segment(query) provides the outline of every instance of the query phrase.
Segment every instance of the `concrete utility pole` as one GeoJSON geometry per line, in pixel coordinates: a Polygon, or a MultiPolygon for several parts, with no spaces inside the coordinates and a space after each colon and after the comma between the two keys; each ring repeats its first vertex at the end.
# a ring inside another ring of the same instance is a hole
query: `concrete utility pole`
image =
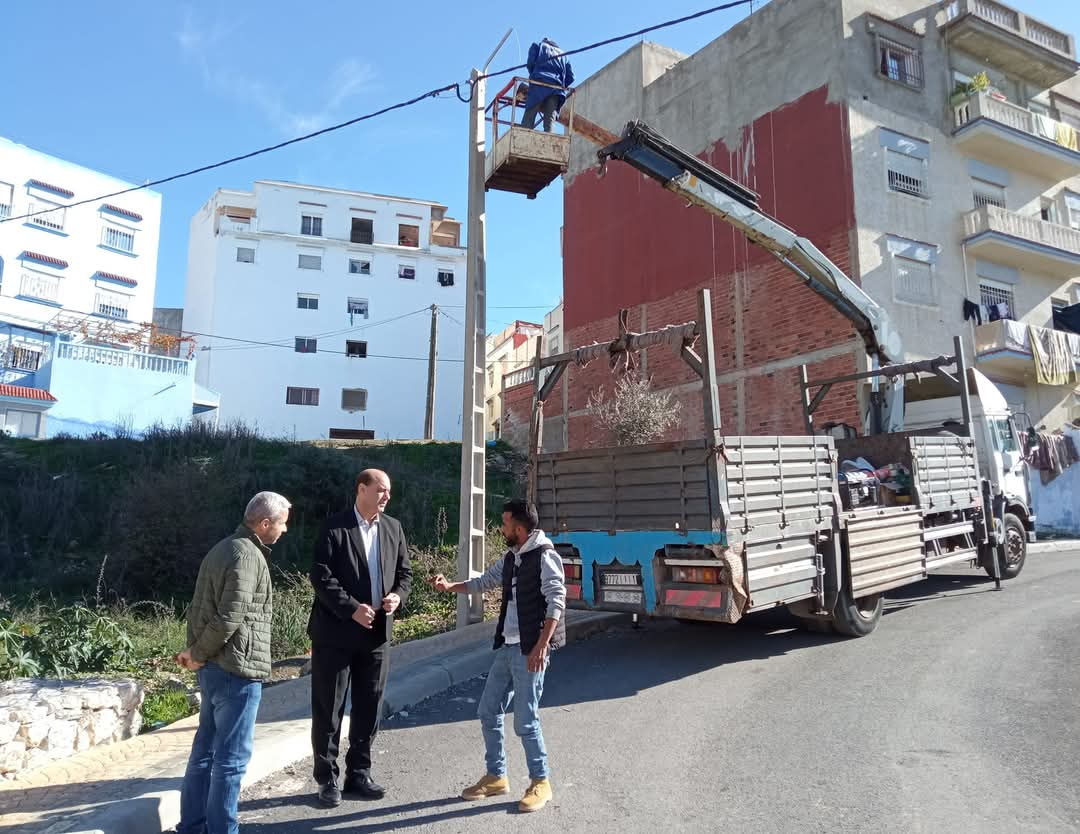
{"type": "Polygon", "coordinates": [[[429,352],[429,360],[426,408],[424,430],[424,439],[432,441],[434,433],[434,420],[436,376],[438,306],[432,303],[431,308],[431,322],[429,352]]]}
{"type": "MultiPolygon", "coordinates": [[[[458,569],[459,578],[471,578],[483,572],[486,523],[485,477],[486,469],[485,431],[486,317],[485,163],[486,149],[485,111],[486,89],[484,74],[513,29],[507,31],[482,68],[472,70],[470,76],[471,98],[469,109],[467,258],[464,374],[463,387],[461,468],[458,569]]],[[[457,628],[483,620],[483,599],[481,594],[458,596],[457,628]]]]}

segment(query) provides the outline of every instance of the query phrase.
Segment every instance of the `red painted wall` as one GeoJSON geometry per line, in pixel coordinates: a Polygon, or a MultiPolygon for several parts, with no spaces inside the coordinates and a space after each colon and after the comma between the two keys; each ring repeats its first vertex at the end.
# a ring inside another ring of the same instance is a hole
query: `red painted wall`
{"type": "MultiPolygon", "coordinates": [[[[641,330],[641,305],[645,306],[647,328],[696,319],[697,289],[707,286],[712,290],[716,355],[719,373],[746,369],[851,342],[856,334],[850,323],[764,250],[754,247],[726,223],[684,202],[626,165],[612,161],[602,179],[592,170],[578,175],[564,191],[564,324],[571,347],[615,338],[617,309],[631,308],[630,327],[641,330]],[[736,334],[742,335],[743,351],[739,356],[736,334]]],[[[825,89],[820,89],[760,118],[744,132],[742,147],[730,149],[718,142],[702,158],[758,191],[763,210],[812,240],[839,268],[849,271],[854,218],[849,134],[844,106],[828,102],[825,89]],[[749,158],[746,177],[741,166],[749,158]]],[[[735,433],[740,416],[747,434],[803,433],[797,366],[745,379],[745,414],[738,414],[735,383],[721,386],[721,411],[725,433],[735,433]]],[[[609,391],[613,379],[605,363],[595,362],[584,369],[570,368],[570,448],[607,443],[587,416],[572,413],[583,408],[591,390],[602,385],[609,391]]],[[[698,379],[670,348],[652,348],[646,362],[655,389],[694,383],[698,379]]],[[[835,389],[817,415],[820,423],[833,419],[858,424],[853,387],[835,389]]],[[[702,433],[700,392],[681,393],[683,424],[671,437],[696,437],[702,433]]],[[[811,375],[853,372],[860,342],[846,354],[812,366],[811,375]]],[[[548,416],[562,412],[562,398],[557,390],[546,405],[548,416]]]]}

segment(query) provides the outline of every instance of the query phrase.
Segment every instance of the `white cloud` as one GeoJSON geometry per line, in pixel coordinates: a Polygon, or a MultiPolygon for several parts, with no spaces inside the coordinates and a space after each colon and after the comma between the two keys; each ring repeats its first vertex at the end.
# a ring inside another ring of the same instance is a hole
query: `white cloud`
{"type": "MultiPolygon", "coordinates": [[[[227,23],[219,20],[208,24],[197,20],[191,7],[184,9],[183,24],[174,36],[185,59],[197,67],[208,90],[243,104],[253,105],[275,129],[288,136],[312,132],[341,119],[343,106],[370,85],[376,76],[371,66],[351,57],[339,61],[328,74],[315,109],[302,110],[291,107],[286,89],[243,73],[225,63],[227,56],[226,42],[231,34],[240,28],[240,22],[227,23]]],[[[304,98],[311,99],[309,91],[304,98]]]]}

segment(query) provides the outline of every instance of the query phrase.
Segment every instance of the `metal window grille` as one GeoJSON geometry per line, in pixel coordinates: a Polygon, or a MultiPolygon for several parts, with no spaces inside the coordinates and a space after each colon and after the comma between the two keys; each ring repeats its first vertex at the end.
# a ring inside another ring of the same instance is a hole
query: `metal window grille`
{"type": "Polygon", "coordinates": [[[878,72],[884,77],[920,91],[924,86],[924,74],[922,56],[919,50],[909,47],[883,36],[878,36],[878,72]]]}
{"type": "Polygon", "coordinates": [[[1016,315],[1014,293],[1011,287],[1004,285],[989,282],[984,279],[980,281],[980,303],[988,307],[1000,304],[1008,304],[1008,318],[1014,319],[1016,315]]]}
{"type": "Polygon", "coordinates": [[[928,197],[928,192],[925,162],[919,158],[900,153],[887,148],[886,154],[888,177],[888,187],[893,191],[919,197],[928,197]]]}
{"type": "Polygon", "coordinates": [[[931,264],[924,262],[896,256],[895,260],[896,282],[896,300],[917,304],[932,305],[936,303],[936,297],[931,264]]]}

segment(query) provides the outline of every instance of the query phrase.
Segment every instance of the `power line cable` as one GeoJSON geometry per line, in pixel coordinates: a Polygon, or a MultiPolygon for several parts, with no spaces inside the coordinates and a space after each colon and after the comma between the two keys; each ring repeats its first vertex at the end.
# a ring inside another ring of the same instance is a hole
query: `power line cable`
{"type": "MultiPolygon", "coordinates": [[[[220,161],[117,191],[52,208],[0,219],[0,224],[27,219],[62,208],[67,209],[89,204],[158,186],[181,179],[243,161],[364,122],[397,110],[407,108],[429,98],[438,98],[441,94],[453,91],[462,102],[471,101],[473,90],[469,82],[453,82],[380,109],[294,138],[220,161]],[[462,83],[469,85],[469,98],[462,97],[460,88],[462,83]]],[[[565,57],[579,54],[703,17],[721,11],[748,4],[752,0],[735,0],[728,3],[656,24],[639,30],[600,41],[562,53],[565,57]]],[[[480,76],[483,78],[492,78],[526,68],[524,64],[480,76]]]]}

